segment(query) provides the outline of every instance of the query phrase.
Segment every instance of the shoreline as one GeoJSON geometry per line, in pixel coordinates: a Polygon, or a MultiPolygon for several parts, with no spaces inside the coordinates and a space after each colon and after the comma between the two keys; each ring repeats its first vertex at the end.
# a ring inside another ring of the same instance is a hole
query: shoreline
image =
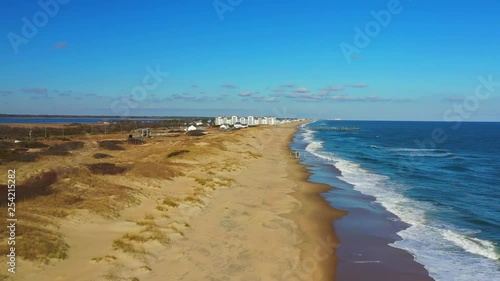
{"type": "MultiPolygon", "coordinates": [[[[303,261],[301,268],[301,273],[298,273],[299,280],[336,280],[337,258],[336,252],[339,242],[334,226],[334,221],[344,216],[347,212],[333,207],[326,201],[322,194],[335,188],[326,184],[315,183],[308,180],[312,174],[308,169],[306,165],[300,163],[301,159],[294,159],[290,158],[287,169],[288,177],[297,185],[291,195],[303,204],[302,206],[283,216],[292,219],[297,223],[302,234],[304,241],[298,246],[301,250],[301,257],[303,261]],[[308,271],[313,273],[308,278],[304,278],[308,271]],[[321,248],[327,255],[318,254],[321,248]],[[328,252],[326,245],[331,245],[331,252],[328,252]],[[317,267],[320,270],[313,270],[317,267]]],[[[288,151],[293,152],[291,145],[295,136],[299,131],[297,128],[289,138],[287,145],[288,151]]]]}
{"type": "Polygon", "coordinates": [[[301,256],[303,263],[301,269],[302,272],[313,272],[310,279],[306,279],[302,277],[304,275],[297,274],[300,278],[297,280],[326,280],[331,281],[336,280],[337,266],[338,259],[336,251],[339,245],[339,240],[335,231],[334,221],[344,216],[347,212],[333,208],[320,194],[325,193],[333,188],[325,184],[320,184],[307,181],[310,174],[298,161],[294,161],[296,165],[300,165],[301,167],[292,166],[287,170],[297,174],[288,176],[297,183],[296,191],[292,192],[291,195],[302,203],[301,208],[295,210],[288,214],[282,216],[293,219],[298,225],[302,233],[304,241],[297,246],[301,249],[301,256]],[[320,249],[324,251],[324,254],[317,254],[320,249]],[[316,268],[316,266],[320,269],[316,271],[311,270],[316,268]],[[328,252],[327,248],[332,250],[332,252],[328,252]],[[313,265],[313,261],[318,264],[313,265]]]}

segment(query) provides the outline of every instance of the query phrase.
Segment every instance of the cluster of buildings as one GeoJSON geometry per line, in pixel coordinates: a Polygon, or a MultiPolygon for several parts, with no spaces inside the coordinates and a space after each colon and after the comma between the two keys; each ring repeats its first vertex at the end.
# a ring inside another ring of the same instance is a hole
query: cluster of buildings
{"type": "Polygon", "coordinates": [[[221,126],[222,125],[229,125],[233,126],[238,125],[248,126],[267,125],[278,125],[281,123],[275,117],[271,117],[267,116],[268,117],[240,116],[219,116],[215,118],[215,125],[221,126]]]}

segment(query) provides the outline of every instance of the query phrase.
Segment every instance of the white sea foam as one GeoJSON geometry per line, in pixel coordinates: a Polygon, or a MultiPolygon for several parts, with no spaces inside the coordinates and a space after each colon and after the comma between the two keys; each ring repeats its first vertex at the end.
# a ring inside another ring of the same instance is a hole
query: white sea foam
{"type": "MultiPolygon", "coordinates": [[[[356,163],[337,157],[333,154],[321,152],[322,144],[314,140],[312,135],[306,150],[319,157],[333,161],[334,165],[342,172],[340,179],[353,185],[355,189],[366,195],[374,196],[383,207],[411,226],[397,234],[403,239],[395,242],[390,245],[402,249],[411,253],[419,263],[423,264],[435,280],[443,281],[495,280],[495,276],[499,276],[499,263],[500,255],[495,252],[495,246],[492,242],[472,237],[474,230],[465,230],[461,231],[445,226],[435,226],[432,221],[427,221],[426,212],[435,208],[432,204],[416,201],[406,197],[399,193],[404,186],[399,186],[391,182],[389,177],[369,172],[356,163]]],[[[443,155],[443,150],[426,150],[419,149],[418,152],[438,152],[443,155]]],[[[399,150],[400,151],[416,151],[411,149],[399,150]]]]}
{"type": "Polygon", "coordinates": [[[302,134],[305,141],[309,142],[313,142],[314,140],[314,132],[310,130],[306,129],[304,129],[302,134]]]}
{"type": "Polygon", "coordinates": [[[306,148],[306,151],[308,151],[314,154],[313,152],[314,152],[322,148],[323,147],[322,142],[314,142],[316,141],[309,143],[306,148]]]}
{"type": "Polygon", "coordinates": [[[441,230],[443,237],[458,246],[470,253],[478,255],[483,256],[492,260],[496,260],[500,259],[500,255],[495,252],[495,246],[492,242],[483,240],[465,235],[449,230],[441,230]]]}

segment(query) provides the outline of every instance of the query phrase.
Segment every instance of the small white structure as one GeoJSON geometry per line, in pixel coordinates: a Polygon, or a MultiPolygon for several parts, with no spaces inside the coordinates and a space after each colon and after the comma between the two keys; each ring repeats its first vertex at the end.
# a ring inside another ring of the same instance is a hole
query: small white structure
{"type": "Polygon", "coordinates": [[[152,137],[152,129],[150,128],[139,128],[141,129],[132,130],[130,133],[129,137],[142,138],[148,138],[152,137]]]}
{"type": "Polygon", "coordinates": [[[193,125],[190,125],[187,129],[188,133],[190,131],[194,131],[198,129],[193,125]]]}
{"type": "Polygon", "coordinates": [[[227,125],[223,124],[219,127],[221,131],[222,130],[228,130],[229,128],[227,125]]]}

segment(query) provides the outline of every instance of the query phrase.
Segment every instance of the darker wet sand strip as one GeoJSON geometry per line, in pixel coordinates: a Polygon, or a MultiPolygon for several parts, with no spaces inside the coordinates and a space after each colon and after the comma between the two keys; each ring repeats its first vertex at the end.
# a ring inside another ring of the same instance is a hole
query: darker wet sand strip
{"type": "MultiPolygon", "coordinates": [[[[306,167],[300,164],[298,159],[289,159],[287,169],[287,177],[297,184],[294,192],[291,195],[301,203],[301,207],[284,216],[292,219],[296,221],[303,236],[303,242],[298,246],[301,250],[301,263],[299,268],[291,275],[289,280],[335,280],[337,258],[336,251],[339,241],[334,229],[333,222],[338,219],[347,214],[347,212],[332,208],[328,203],[321,195],[324,192],[331,190],[331,186],[324,184],[313,183],[308,180],[311,174],[306,167]]],[[[292,142],[293,134],[288,141],[292,142]]]]}

